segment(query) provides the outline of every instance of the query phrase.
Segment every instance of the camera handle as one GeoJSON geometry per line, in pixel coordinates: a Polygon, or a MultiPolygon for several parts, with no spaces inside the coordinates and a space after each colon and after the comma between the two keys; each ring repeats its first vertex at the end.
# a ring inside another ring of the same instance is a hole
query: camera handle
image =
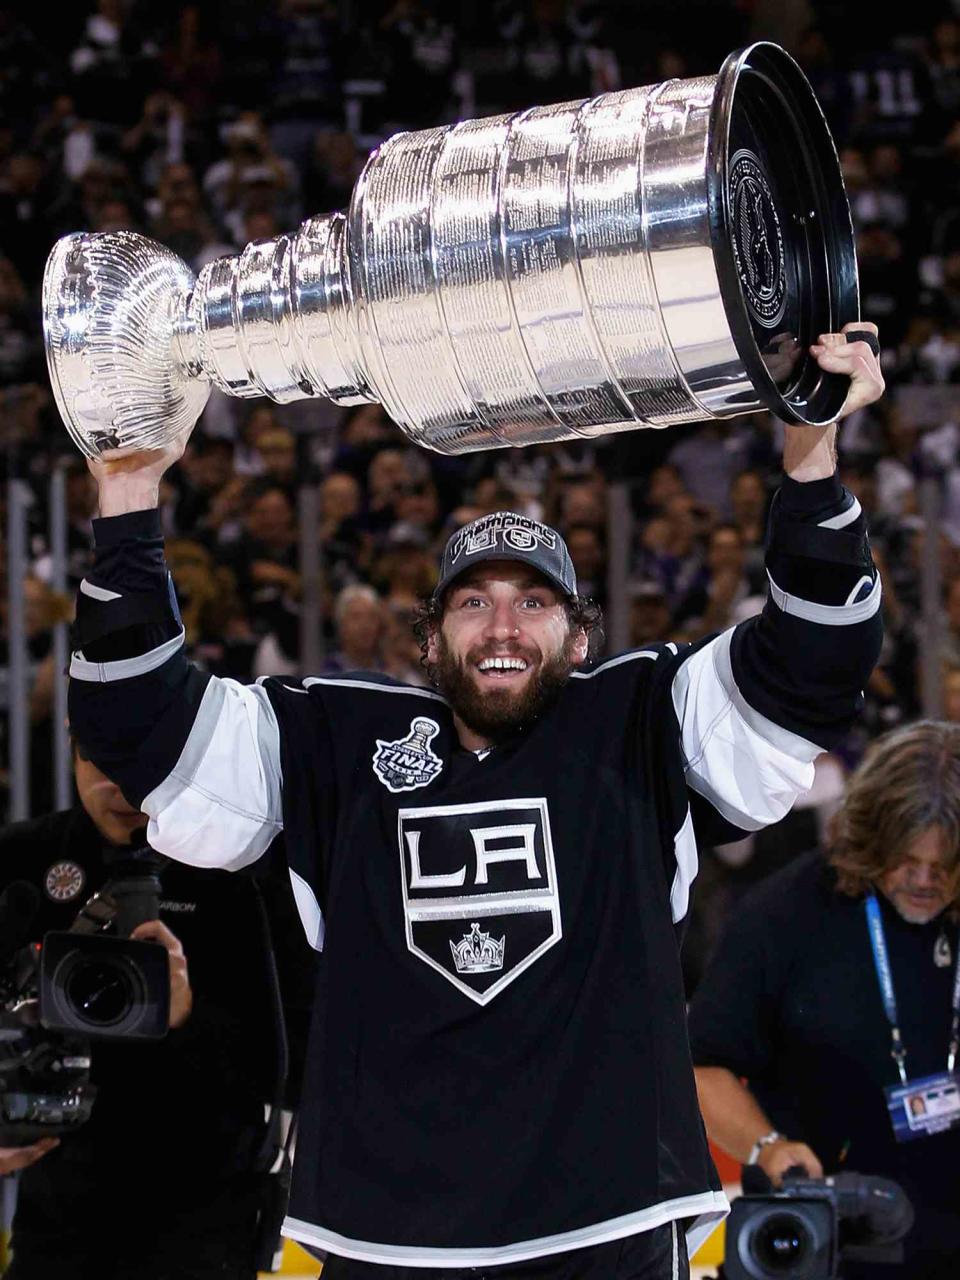
{"type": "Polygon", "coordinates": [[[134,877],[111,880],[88,900],[80,910],[69,932],[86,935],[102,933],[114,926],[119,937],[127,938],[140,923],[158,919],[161,884],[157,874],[140,874],[134,877]]]}
{"type": "Polygon", "coordinates": [[[113,926],[118,936],[127,938],[140,923],[159,919],[159,903],[162,890],[160,871],[167,860],[147,846],[139,849],[113,850],[104,856],[109,876],[102,889],[93,895],[80,910],[70,931],[82,934],[101,933],[113,926]]]}
{"type": "Polygon", "coordinates": [[[159,919],[159,903],[162,886],[157,873],[141,874],[135,876],[110,880],[104,891],[116,905],[115,926],[120,937],[128,937],[140,923],[159,919]]]}

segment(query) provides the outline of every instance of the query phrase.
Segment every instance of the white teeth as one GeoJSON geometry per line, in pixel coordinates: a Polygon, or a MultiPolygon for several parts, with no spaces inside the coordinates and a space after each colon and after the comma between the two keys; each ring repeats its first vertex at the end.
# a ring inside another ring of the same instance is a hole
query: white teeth
{"type": "Polygon", "coordinates": [[[481,671],[498,670],[509,670],[526,671],[527,664],[523,659],[507,657],[495,657],[482,660],[478,665],[481,671]]]}

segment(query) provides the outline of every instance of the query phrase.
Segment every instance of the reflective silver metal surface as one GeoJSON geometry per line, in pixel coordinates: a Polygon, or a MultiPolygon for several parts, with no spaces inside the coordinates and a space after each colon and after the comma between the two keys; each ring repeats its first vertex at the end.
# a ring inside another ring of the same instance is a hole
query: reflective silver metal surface
{"type": "MultiPolygon", "coordinates": [[[[376,399],[417,444],[447,453],[583,437],[646,426],[659,427],[746,412],[771,402],[755,389],[757,377],[730,325],[731,286],[721,289],[716,224],[718,130],[729,128],[732,106],[718,124],[718,87],[734,92],[719,76],[685,80],[393,137],[370,157],[346,213],[310,218],[296,233],[249,245],[237,256],[209,263],[194,283],[186,267],[158,245],[131,233],[68,236],[52,252],[44,284],[45,331],[51,376],[63,418],[84,453],[146,445],[173,436],[200,413],[211,383],[230,395],[290,400],[323,395],[344,404],[376,399]]],[[[742,191],[738,251],[753,299],[782,266],[763,238],[774,208],[746,206],[742,191]]],[[[744,193],[766,181],[750,170],[744,193]]]]}

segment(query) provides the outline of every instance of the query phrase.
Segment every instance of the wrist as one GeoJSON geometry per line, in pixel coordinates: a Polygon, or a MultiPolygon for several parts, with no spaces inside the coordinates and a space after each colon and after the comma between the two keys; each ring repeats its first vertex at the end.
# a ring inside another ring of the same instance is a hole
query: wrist
{"type": "Polygon", "coordinates": [[[745,1163],[749,1165],[757,1164],[763,1150],[767,1147],[784,1140],[783,1135],[776,1131],[771,1131],[758,1137],[751,1150],[745,1163]]]}
{"type": "Polygon", "coordinates": [[[159,481],[139,478],[114,477],[100,481],[99,489],[99,516],[109,517],[154,509],[159,506],[159,481]]]}
{"type": "Polygon", "coordinates": [[[803,483],[825,479],[834,474],[837,466],[836,441],[837,424],[833,423],[823,427],[787,426],[785,436],[783,466],[787,475],[798,482],[803,483]]]}

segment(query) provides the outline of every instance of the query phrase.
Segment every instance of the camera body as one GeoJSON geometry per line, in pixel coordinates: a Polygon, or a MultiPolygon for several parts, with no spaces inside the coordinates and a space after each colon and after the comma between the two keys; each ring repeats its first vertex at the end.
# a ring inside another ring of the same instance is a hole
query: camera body
{"type": "Polygon", "coordinates": [[[169,1019],[169,984],[167,951],[158,944],[111,937],[79,936],[67,931],[46,933],[43,941],[39,981],[40,1020],[45,1029],[80,1032],[87,1036],[153,1040],[165,1037],[169,1019]]]}
{"type": "Polygon", "coordinates": [[[774,1189],[764,1173],[755,1166],[748,1166],[743,1177],[745,1194],[733,1203],[727,1225],[723,1275],[726,1280],[833,1280],[842,1275],[843,1259],[889,1264],[902,1261],[902,1240],[915,1221],[912,1206],[899,1184],[886,1179],[849,1172],[821,1179],[809,1179],[801,1169],[795,1177],[789,1170],[780,1189],[774,1189]]]}
{"type": "Polygon", "coordinates": [[[724,1269],[725,1280],[771,1280],[775,1277],[789,1277],[793,1280],[831,1280],[838,1275],[838,1216],[834,1204],[826,1197],[796,1194],[788,1187],[783,1191],[761,1196],[743,1196],[733,1202],[727,1224],[724,1269]]]}
{"type": "Polygon", "coordinates": [[[116,851],[109,861],[110,876],[104,887],[83,906],[70,930],[46,932],[40,947],[32,941],[32,929],[42,901],[38,889],[26,882],[14,882],[0,896],[0,934],[7,962],[0,969],[0,1146],[19,1146],[73,1131],[90,1117],[97,1091],[90,1081],[92,1039],[160,1039],[166,1034],[169,1017],[169,964],[166,949],[157,943],[131,940],[128,935],[139,923],[158,918],[160,858],[150,849],[116,851]]]}

